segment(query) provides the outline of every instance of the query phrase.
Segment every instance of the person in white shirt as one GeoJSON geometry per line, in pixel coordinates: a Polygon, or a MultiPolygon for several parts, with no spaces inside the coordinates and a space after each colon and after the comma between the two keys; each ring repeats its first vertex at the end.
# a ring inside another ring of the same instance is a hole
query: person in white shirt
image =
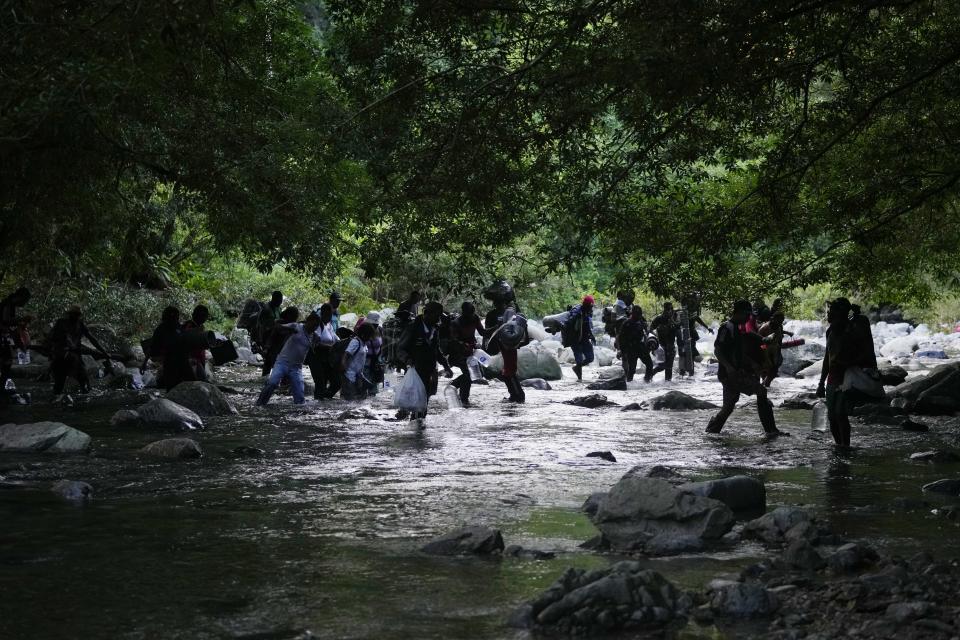
{"type": "Polygon", "coordinates": [[[266,405],[284,377],[288,377],[295,404],[303,404],[305,400],[302,367],[315,338],[316,332],[320,324],[320,317],[312,312],[303,323],[293,323],[282,326],[293,331],[285,343],[273,366],[268,379],[256,403],[258,407],[266,405]]]}
{"type": "Polygon", "coordinates": [[[368,349],[367,344],[375,334],[375,325],[366,323],[358,327],[355,335],[345,349],[341,362],[341,398],[345,400],[360,400],[366,397],[371,384],[363,375],[364,367],[366,363],[368,349]]]}
{"type": "Polygon", "coordinates": [[[340,388],[340,380],[335,363],[332,360],[332,349],[338,340],[332,323],[333,309],[329,303],[325,303],[319,308],[320,323],[316,332],[317,336],[307,360],[314,383],[314,398],[318,400],[333,398],[340,388]]]}

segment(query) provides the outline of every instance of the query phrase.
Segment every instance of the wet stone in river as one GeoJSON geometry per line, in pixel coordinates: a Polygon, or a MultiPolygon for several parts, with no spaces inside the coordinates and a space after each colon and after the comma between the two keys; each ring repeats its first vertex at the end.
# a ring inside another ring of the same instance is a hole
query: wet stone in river
{"type": "Polygon", "coordinates": [[[481,526],[469,526],[431,540],[420,549],[425,553],[436,555],[488,555],[503,551],[504,545],[502,535],[499,530],[481,526]]]}
{"type": "Polygon", "coordinates": [[[651,408],[655,410],[670,410],[681,411],[711,409],[716,409],[718,405],[698,399],[678,391],[672,390],[661,396],[653,398],[650,402],[651,408]]]}
{"type": "Polygon", "coordinates": [[[59,422],[39,422],[27,424],[8,424],[0,425],[0,451],[20,452],[25,453],[32,452],[55,453],[82,453],[89,449],[91,442],[90,435],[59,422]]]}
{"type": "Polygon", "coordinates": [[[203,453],[198,443],[192,439],[186,438],[170,438],[151,443],[141,449],[141,453],[152,457],[171,459],[194,459],[202,457],[203,453]]]}
{"type": "Polygon", "coordinates": [[[217,386],[202,381],[189,381],[180,383],[166,394],[166,399],[190,410],[200,416],[217,416],[234,415],[238,413],[236,407],[227,399],[225,395],[217,386]]]}
{"type": "Polygon", "coordinates": [[[157,398],[138,408],[139,424],[145,428],[168,429],[186,431],[200,429],[204,427],[202,419],[194,412],[165,398],[157,398]]]}
{"type": "Polygon", "coordinates": [[[625,629],[659,628],[676,620],[683,620],[693,603],[689,595],[678,589],[658,572],[643,568],[638,562],[623,561],[608,568],[589,571],[570,568],[541,595],[517,609],[508,621],[513,626],[542,632],[575,635],[595,634],[625,629]]]}

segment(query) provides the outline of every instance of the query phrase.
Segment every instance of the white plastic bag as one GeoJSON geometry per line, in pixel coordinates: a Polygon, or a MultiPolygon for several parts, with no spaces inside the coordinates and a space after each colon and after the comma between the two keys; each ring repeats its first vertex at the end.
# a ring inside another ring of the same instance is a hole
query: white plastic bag
{"type": "Polygon", "coordinates": [[[420,377],[414,368],[410,368],[405,375],[400,385],[395,391],[393,403],[394,408],[412,411],[422,411],[426,409],[428,399],[425,387],[420,377]]]}
{"type": "Polygon", "coordinates": [[[854,389],[874,398],[884,398],[885,394],[882,383],[879,379],[879,374],[856,366],[850,366],[845,370],[844,379],[841,385],[841,391],[847,391],[854,389]]]}

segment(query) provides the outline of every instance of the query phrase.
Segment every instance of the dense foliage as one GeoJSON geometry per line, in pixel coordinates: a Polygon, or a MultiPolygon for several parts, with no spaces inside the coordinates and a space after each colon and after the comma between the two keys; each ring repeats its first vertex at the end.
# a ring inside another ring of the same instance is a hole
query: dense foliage
{"type": "Polygon", "coordinates": [[[960,169],[958,87],[960,4],[948,1],[810,2],[799,0],[640,3],[609,0],[380,1],[329,1],[332,29],[328,55],[358,109],[348,125],[375,146],[370,167],[381,188],[387,222],[376,233],[413,244],[491,246],[540,230],[540,247],[547,260],[570,264],[598,254],[621,263],[623,279],[644,281],[662,295],[702,289],[714,304],[735,295],[780,290],[824,280],[897,298],[923,298],[932,280],[956,280],[960,226],[955,204],[960,169]]]}
{"type": "Polygon", "coordinates": [[[948,0],[814,0],[625,2],[616,0],[328,0],[307,5],[281,0],[116,2],[104,0],[0,0],[0,253],[0,282],[67,277],[159,288],[175,284],[233,306],[236,295],[216,290],[218,263],[236,273],[252,265],[266,273],[278,263],[304,274],[314,292],[353,281],[364,299],[397,300],[410,288],[428,288],[442,298],[471,295],[494,275],[509,276],[546,312],[576,293],[633,284],[663,298],[701,290],[708,305],[722,309],[734,296],[785,293],[820,283],[871,298],[926,303],[935,292],[960,285],[960,214],[956,207],[960,166],[959,4],[948,0]]]}

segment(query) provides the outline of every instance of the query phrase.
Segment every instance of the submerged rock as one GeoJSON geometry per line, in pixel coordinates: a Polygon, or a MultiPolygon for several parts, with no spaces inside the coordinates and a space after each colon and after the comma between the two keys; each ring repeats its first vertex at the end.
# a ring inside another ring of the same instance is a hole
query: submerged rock
{"type": "Polygon", "coordinates": [[[692,599],[657,572],[644,568],[637,562],[624,561],[617,563],[606,569],[588,571],[570,568],[543,593],[514,612],[509,622],[513,626],[552,634],[581,635],[661,627],[685,616],[692,605],[692,599]]]}
{"type": "Polygon", "coordinates": [[[194,459],[202,457],[203,453],[198,443],[192,439],[186,438],[170,438],[151,443],[141,449],[141,453],[154,457],[169,459],[194,459]]]}
{"type": "Polygon", "coordinates": [[[655,397],[650,401],[650,405],[653,410],[673,410],[680,411],[710,409],[717,409],[716,405],[693,397],[678,391],[672,390],[661,396],[655,397]]]}
{"type": "Polygon", "coordinates": [[[912,432],[929,432],[929,426],[923,423],[917,422],[910,419],[907,419],[898,423],[902,430],[912,432]]]}
{"type": "Polygon", "coordinates": [[[231,453],[234,457],[241,458],[261,458],[266,454],[265,450],[259,448],[243,445],[234,448],[231,453]]]}
{"type": "Polygon", "coordinates": [[[599,380],[590,384],[585,387],[589,390],[608,390],[625,391],[627,388],[626,378],[622,376],[607,379],[599,380]]]}
{"type": "Polygon", "coordinates": [[[910,454],[909,459],[916,462],[943,463],[951,463],[960,461],[960,456],[951,451],[943,450],[933,450],[910,454]]]}
{"type": "Polygon", "coordinates": [[[86,482],[69,480],[60,480],[51,487],[51,491],[63,499],[72,502],[83,502],[92,499],[93,495],[93,487],[86,482]]]}
{"type": "Polygon", "coordinates": [[[627,412],[628,411],[637,411],[645,409],[642,404],[634,402],[626,405],[622,407],[621,411],[627,412]]]}
{"type": "Polygon", "coordinates": [[[158,398],[150,401],[137,409],[140,425],[146,428],[169,429],[188,431],[204,428],[202,420],[195,412],[166,398],[158,398]]]}
{"type": "Polygon", "coordinates": [[[375,420],[379,417],[372,411],[365,407],[354,407],[340,413],[337,418],[339,420],[375,420]]]}
{"type": "MultiPolygon", "coordinates": [[[[693,537],[707,540],[717,540],[733,527],[734,518],[732,511],[722,502],[682,491],[664,480],[627,474],[611,488],[610,492],[601,500],[593,521],[613,549],[628,551],[647,551],[646,544],[657,536],[670,536],[677,538],[693,537]]],[[[662,537],[655,545],[661,548],[666,544],[662,537]]]]}
{"type": "Polygon", "coordinates": [[[190,410],[200,416],[217,416],[236,415],[238,412],[235,406],[228,400],[223,392],[216,386],[202,381],[189,381],[180,383],[166,394],[166,399],[190,410]]]}
{"type": "Polygon", "coordinates": [[[722,502],[735,511],[750,510],[763,511],[766,507],[766,495],[764,483],[754,478],[740,475],[720,479],[681,485],[678,489],[722,502]]]}
{"type": "Polygon", "coordinates": [[[922,491],[927,492],[944,494],[954,496],[960,496],[960,479],[942,479],[937,481],[927,484],[922,487],[922,491]]]}
{"type": "Polygon", "coordinates": [[[556,553],[531,549],[527,549],[519,545],[511,545],[506,547],[503,553],[504,557],[510,557],[519,559],[536,560],[549,560],[556,557],[556,553]]]}
{"type": "Polygon", "coordinates": [[[644,465],[638,465],[628,470],[625,476],[633,476],[647,478],[655,478],[667,481],[675,485],[681,485],[689,482],[689,479],[674,469],[663,465],[654,465],[650,466],[644,465]]]}
{"type": "Polygon", "coordinates": [[[609,451],[595,451],[587,454],[586,453],[586,457],[599,458],[609,462],[617,462],[615,456],[609,451]]]}
{"type": "Polygon", "coordinates": [[[499,530],[481,526],[469,526],[433,539],[421,548],[423,552],[434,555],[490,555],[504,550],[504,544],[502,536],[499,530]]]}
{"type": "Polygon", "coordinates": [[[58,422],[38,422],[26,424],[8,424],[0,425],[0,451],[14,452],[73,453],[80,453],[88,450],[92,441],[88,434],[58,422]]]}
{"type": "Polygon", "coordinates": [[[563,403],[566,404],[588,408],[597,408],[605,406],[616,406],[616,403],[610,402],[605,395],[599,394],[592,394],[590,395],[577,397],[563,403]]]}
{"type": "Polygon", "coordinates": [[[541,378],[532,378],[521,381],[521,386],[525,388],[529,388],[537,390],[546,391],[552,390],[552,386],[545,380],[541,378]]]}

